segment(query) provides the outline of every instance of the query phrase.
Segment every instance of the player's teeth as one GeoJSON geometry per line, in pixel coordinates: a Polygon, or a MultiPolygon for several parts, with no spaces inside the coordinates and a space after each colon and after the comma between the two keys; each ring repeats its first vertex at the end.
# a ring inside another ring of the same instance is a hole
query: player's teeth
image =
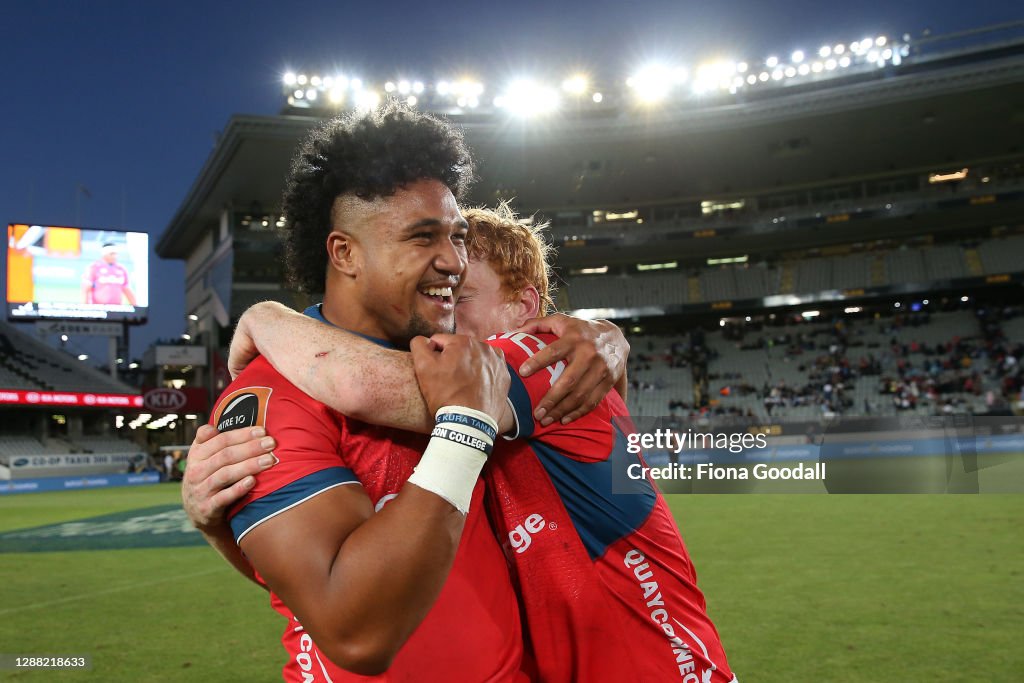
{"type": "Polygon", "coordinates": [[[436,296],[449,297],[452,295],[452,291],[450,287],[445,288],[428,288],[422,291],[429,296],[436,296]]]}

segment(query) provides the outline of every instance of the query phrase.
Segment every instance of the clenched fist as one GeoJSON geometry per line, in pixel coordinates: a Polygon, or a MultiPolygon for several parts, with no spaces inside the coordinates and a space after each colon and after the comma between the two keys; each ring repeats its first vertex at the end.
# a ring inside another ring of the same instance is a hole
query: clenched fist
{"type": "Polygon", "coordinates": [[[483,411],[497,421],[506,399],[510,380],[503,353],[499,350],[463,335],[435,334],[431,338],[415,337],[410,344],[416,377],[431,415],[443,406],[458,405],[483,411]]]}

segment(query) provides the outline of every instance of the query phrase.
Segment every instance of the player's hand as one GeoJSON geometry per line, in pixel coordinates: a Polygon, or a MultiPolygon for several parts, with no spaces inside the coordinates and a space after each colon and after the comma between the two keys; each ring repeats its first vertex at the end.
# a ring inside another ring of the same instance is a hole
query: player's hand
{"type": "Polygon", "coordinates": [[[567,359],[568,365],[537,406],[534,416],[544,427],[558,420],[566,424],[586,414],[595,408],[625,372],[630,346],[618,326],[606,320],[587,321],[562,314],[529,319],[517,332],[556,334],[559,338],[528,359],[518,370],[523,377],[567,359]]]}
{"type": "Polygon", "coordinates": [[[228,507],[247,493],[255,484],[255,475],[272,466],[278,461],[271,451],[276,445],[274,439],[268,436],[262,427],[219,432],[211,425],[202,425],[198,431],[188,454],[182,485],[183,506],[193,525],[200,529],[209,529],[224,523],[224,514],[228,507]]]}
{"type": "Polygon", "coordinates": [[[503,353],[499,350],[463,335],[435,334],[431,338],[415,337],[410,344],[417,381],[431,415],[443,406],[458,405],[483,411],[498,421],[507,396],[510,380],[503,353]]]}

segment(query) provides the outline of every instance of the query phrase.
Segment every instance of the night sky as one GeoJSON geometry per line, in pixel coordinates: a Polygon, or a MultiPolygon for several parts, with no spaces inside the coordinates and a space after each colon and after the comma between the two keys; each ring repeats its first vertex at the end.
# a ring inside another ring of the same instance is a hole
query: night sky
{"type": "MultiPolygon", "coordinates": [[[[286,69],[337,67],[374,83],[401,76],[429,81],[469,73],[490,85],[517,74],[549,75],[554,83],[580,67],[622,81],[637,64],[657,57],[692,64],[711,58],[757,59],[873,35],[936,34],[1024,19],[1019,1],[811,2],[586,2],[580,0],[504,3],[307,2],[290,9],[279,2],[195,2],[159,3],[113,0],[4,3],[0,14],[4,28],[3,84],[5,88],[0,144],[0,223],[21,222],[146,231],[154,245],[181,203],[212,148],[215,136],[235,113],[273,115],[281,111],[280,76],[286,69]]],[[[179,336],[184,330],[184,267],[180,261],[160,261],[152,256],[150,323],[132,331],[132,356],[139,356],[154,339],[179,336]]],[[[76,338],[71,348],[104,356],[105,345],[76,338]]]]}

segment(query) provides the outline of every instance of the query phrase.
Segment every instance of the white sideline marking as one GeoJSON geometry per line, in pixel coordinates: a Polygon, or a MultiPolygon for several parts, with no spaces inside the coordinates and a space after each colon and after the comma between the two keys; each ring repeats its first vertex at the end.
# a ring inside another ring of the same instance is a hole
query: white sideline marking
{"type": "Polygon", "coordinates": [[[0,609],[0,616],[13,613],[87,599],[102,595],[145,587],[163,583],[202,576],[226,570],[228,567],[220,567],[190,574],[186,574],[130,584],[123,586],[111,588],[84,594],[80,594],[59,599],[44,601],[18,607],[0,609]]]}

